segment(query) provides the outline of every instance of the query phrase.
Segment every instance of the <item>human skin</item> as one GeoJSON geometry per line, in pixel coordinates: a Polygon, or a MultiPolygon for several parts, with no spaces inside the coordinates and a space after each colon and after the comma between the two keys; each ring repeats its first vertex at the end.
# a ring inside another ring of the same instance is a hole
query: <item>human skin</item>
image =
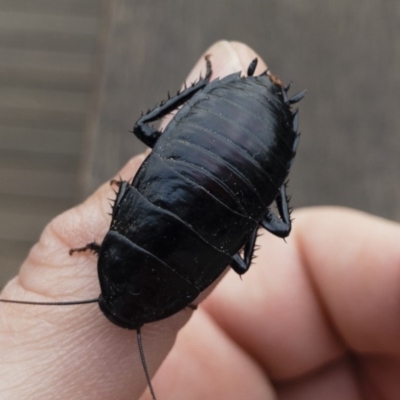
{"type": "MultiPolygon", "coordinates": [[[[293,231],[286,242],[266,232],[258,239],[257,257],[249,271],[241,278],[230,270],[220,282],[202,296],[206,298],[195,312],[184,310],[165,320],[146,325],[142,329],[143,342],[149,371],[155,374],[153,385],[159,399],[248,399],[319,400],[398,399],[400,390],[400,228],[398,224],[353,210],[326,207],[302,209],[294,213],[293,231]]],[[[68,306],[38,306],[1,303],[0,311],[0,399],[150,399],[136,343],[136,333],[110,324],[95,304],[68,306]]],[[[109,183],[105,183],[85,202],[54,219],[46,228],[16,277],[4,289],[1,298],[34,301],[63,301],[96,298],[100,292],[97,276],[96,256],[88,252],[69,255],[69,249],[94,241],[101,243],[110,223],[108,198],[113,198],[113,193],[109,183]]],[[[235,42],[218,42],[207,51],[213,66],[213,79],[245,69],[257,55],[245,45],[235,42]]],[[[116,176],[131,180],[144,158],[143,154],[132,159],[116,176]]],[[[202,56],[187,81],[194,81],[205,70],[202,56]]],[[[260,60],[256,75],[266,69],[260,60]]]]}

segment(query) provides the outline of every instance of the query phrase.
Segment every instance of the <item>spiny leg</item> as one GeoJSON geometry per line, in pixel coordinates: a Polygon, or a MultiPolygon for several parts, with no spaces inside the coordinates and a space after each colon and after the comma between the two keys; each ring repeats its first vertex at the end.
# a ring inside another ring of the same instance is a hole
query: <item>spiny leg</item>
{"type": "Polygon", "coordinates": [[[277,205],[280,217],[279,219],[269,208],[260,225],[273,234],[279,237],[284,238],[288,236],[291,230],[290,209],[289,211],[288,199],[286,195],[286,189],[284,183],[280,189],[275,201],[277,205]]]}
{"type": "Polygon", "coordinates": [[[110,186],[114,186],[114,185],[118,187],[122,187],[121,186],[123,182],[122,178],[117,179],[113,179],[109,181],[110,186]]]}
{"type": "Polygon", "coordinates": [[[101,245],[100,245],[95,242],[91,242],[90,244],[89,242],[86,246],[79,248],[73,248],[69,250],[69,254],[72,255],[77,252],[91,251],[96,254],[98,255],[100,253],[101,245]]]}
{"type": "Polygon", "coordinates": [[[288,102],[292,105],[302,100],[305,96],[307,92],[307,90],[303,90],[303,91],[297,93],[290,98],[288,102]]]}
{"type": "Polygon", "coordinates": [[[249,64],[247,72],[247,76],[253,76],[256,68],[257,67],[258,59],[256,58],[249,64]]]}
{"type": "Polygon", "coordinates": [[[231,264],[232,269],[237,273],[241,275],[248,271],[252,261],[254,254],[255,245],[257,237],[258,225],[253,231],[250,236],[245,245],[244,250],[244,257],[242,258],[239,253],[235,254],[233,257],[231,264]]]}
{"type": "MultiPolygon", "coordinates": [[[[116,193],[116,199],[114,200],[111,199],[109,200],[115,203],[111,204],[113,211],[110,215],[113,215],[114,212],[118,207],[126,191],[130,186],[129,182],[121,180],[116,180],[114,179],[110,181],[110,185],[117,185],[119,189],[116,193]]],[[[77,252],[91,251],[99,256],[101,245],[95,242],[91,242],[84,246],[79,248],[74,248],[69,250],[69,254],[72,255],[77,252]]]]}
{"type": "Polygon", "coordinates": [[[146,114],[141,116],[134,126],[133,131],[137,138],[149,147],[153,148],[162,132],[151,127],[148,123],[158,120],[175,110],[191,98],[196,93],[207,85],[210,79],[212,72],[211,63],[209,60],[209,56],[206,56],[206,75],[204,79],[201,79],[196,83],[180,92],[175,96],[157,106],[153,110],[149,110],[146,114]]]}

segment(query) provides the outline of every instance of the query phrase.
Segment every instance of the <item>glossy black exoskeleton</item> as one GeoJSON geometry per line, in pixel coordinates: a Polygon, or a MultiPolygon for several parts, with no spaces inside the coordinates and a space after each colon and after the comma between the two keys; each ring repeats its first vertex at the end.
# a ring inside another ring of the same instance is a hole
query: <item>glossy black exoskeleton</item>
{"type": "Polygon", "coordinates": [[[98,253],[98,271],[101,288],[99,306],[110,321],[124,328],[138,329],[144,324],[169,317],[192,303],[200,293],[219,277],[229,264],[239,274],[245,273],[250,267],[259,226],[282,238],[290,234],[291,224],[287,198],[285,192],[285,181],[294,158],[299,137],[297,112],[292,112],[291,105],[301,99],[304,92],[288,99],[286,87],[268,71],[258,76],[253,76],[257,59],[249,65],[247,78],[237,73],[210,82],[211,65],[208,59],[206,77],[143,115],[135,125],[133,131],[138,138],[153,149],[138,171],[132,182],[119,182],[119,189],[113,209],[111,226],[101,245],[91,243],[82,249],[90,248],[98,253]],[[154,129],[147,124],[159,119],[183,105],[163,132],[154,129]],[[279,212],[279,218],[268,207],[275,201],[279,212]]]}

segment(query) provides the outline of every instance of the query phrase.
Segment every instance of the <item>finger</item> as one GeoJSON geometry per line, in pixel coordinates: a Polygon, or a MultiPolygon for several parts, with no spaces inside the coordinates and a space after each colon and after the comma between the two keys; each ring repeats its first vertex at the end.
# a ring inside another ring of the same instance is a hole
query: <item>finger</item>
{"type": "Polygon", "coordinates": [[[299,218],[299,228],[304,234],[297,235],[305,266],[309,270],[316,289],[316,293],[326,307],[337,334],[350,349],[359,353],[374,353],[400,356],[400,321],[395,317],[400,311],[400,288],[398,284],[400,276],[400,228],[398,224],[362,213],[346,210],[328,210],[320,209],[311,216],[308,214],[299,218]],[[315,227],[306,234],[304,230],[311,226],[315,227]]]}
{"type": "Polygon", "coordinates": [[[164,400],[186,399],[199,399],[218,400],[222,399],[241,400],[248,398],[255,400],[276,400],[275,391],[271,383],[266,378],[265,373],[258,363],[241,347],[225,333],[214,319],[200,307],[193,315],[189,323],[185,325],[178,335],[176,343],[156,375],[153,383],[164,400]]]}
{"type": "MultiPolygon", "coordinates": [[[[212,66],[212,73],[211,80],[224,77],[230,74],[242,71],[245,74],[250,63],[254,58],[258,57],[258,63],[255,73],[256,75],[266,70],[267,66],[257,53],[246,45],[239,42],[220,41],[215,44],[205,51],[189,74],[185,82],[188,87],[194,82],[198,81],[200,76],[205,76],[206,71],[205,56],[209,55],[212,66]]],[[[173,115],[169,115],[163,119],[160,128],[164,129],[171,119],[173,115]]]]}
{"type": "Polygon", "coordinates": [[[231,273],[227,276],[204,305],[223,330],[260,363],[272,378],[280,381],[298,377],[340,358],[349,350],[359,353],[398,355],[400,348],[400,325],[395,317],[400,310],[398,279],[400,271],[399,237],[400,230],[398,225],[384,220],[353,211],[338,209],[307,209],[296,214],[293,232],[286,244],[266,232],[261,238],[258,258],[248,273],[240,280],[231,273]]]}
{"type": "MultiPolygon", "coordinates": [[[[399,344],[400,328],[396,316],[399,311],[399,289],[397,284],[400,272],[400,253],[398,244],[400,233],[399,225],[392,222],[358,212],[342,209],[320,209],[299,218],[299,224],[308,229],[308,234],[299,237],[299,247],[316,293],[333,330],[343,343],[346,351],[342,358],[292,382],[284,382],[280,387],[280,397],[289,399],[302,398],[317,398],[319,393],[335,393],[334,397],[357,399],[367,397],[373,393],[380,398],[397,399],[400,388],[398,376],[400,369],[399,344]]],[[[299,231],[306,231],[299,225],[299,231]]]]}

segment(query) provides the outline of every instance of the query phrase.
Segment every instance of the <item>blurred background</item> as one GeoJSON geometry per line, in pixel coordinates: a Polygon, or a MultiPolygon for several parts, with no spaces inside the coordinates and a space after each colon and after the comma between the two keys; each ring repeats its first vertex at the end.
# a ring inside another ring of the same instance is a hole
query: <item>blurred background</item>
{"type": "Polygon", "coordinates": [[[301,144],[291,175],[289,189],[294,207],[328,204],[352,207],[400,222],[400,111],[400,3],[363,0],[236,1],[232,0],[162,0],[148,2],[129,0],[0,0],[0,287],[15,274],[30,248],[51,218],[82,200],[101,183],[109,178],[131,157],[144,149],[129,131],[140,114],[177,89],[202,52],[215,41],[222,39],[242,41],[254,48],[284,82],[294,81],[292,94],[307,87],[308,95],[300,105],[301,144]]]}

